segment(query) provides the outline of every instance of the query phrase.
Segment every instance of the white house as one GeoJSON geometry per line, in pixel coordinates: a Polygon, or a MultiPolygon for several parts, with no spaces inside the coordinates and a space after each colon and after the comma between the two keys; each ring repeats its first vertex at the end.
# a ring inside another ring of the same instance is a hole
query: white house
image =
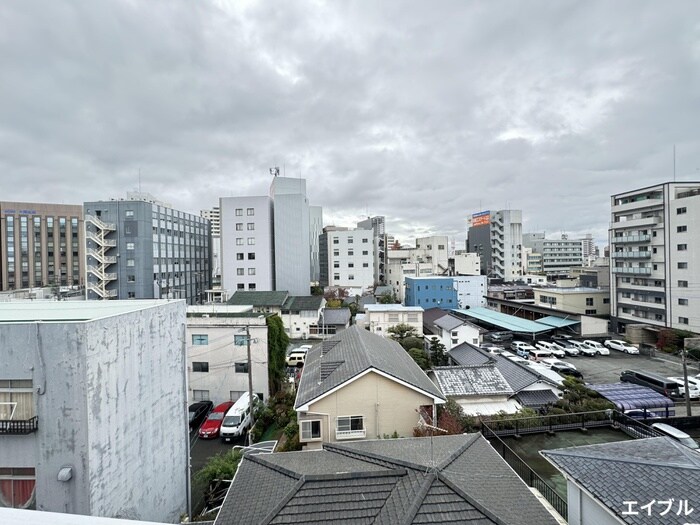
{"type": "Polygon", "coordinates": [[[355,318],[357,323],[371,332],[386,337],[391,335],[387,332],[388,328],[401,324],[406,324],[413,327],[418,335],[423,335],[423,308],[418,306],[414,307],[408,307],[398,304],[369,304],[365,306],[365,315],[359,319],[355,318]]]}

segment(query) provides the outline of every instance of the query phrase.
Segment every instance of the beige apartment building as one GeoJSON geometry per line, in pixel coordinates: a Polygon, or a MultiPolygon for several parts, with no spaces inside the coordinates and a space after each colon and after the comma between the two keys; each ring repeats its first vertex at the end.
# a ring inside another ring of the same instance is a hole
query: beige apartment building
{"type": "Polygon", "coordinates": [[[84,245],[83,206],[46,203],[29,203],[2,201],[0,205],[0,287],[2,291],[55,285],[62,286],[78,286],[84,284],[84,245]]]}
{"type": "Polygon", "coordinates": [[[554,309],[576,314],[598,316],[608,316],[610,313],[610,292],[609,288],[570,287],[572,288],[534,288],[534,293],[535,305],[548,307],[554,309]]]}

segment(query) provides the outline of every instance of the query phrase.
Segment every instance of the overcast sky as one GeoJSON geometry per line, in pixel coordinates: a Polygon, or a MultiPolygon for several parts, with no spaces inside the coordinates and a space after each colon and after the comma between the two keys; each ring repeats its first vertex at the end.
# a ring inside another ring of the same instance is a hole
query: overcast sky
{"type": "Polygon", "coordinates": [[[673,179],[673,145],[676,144],[676,180],[700,180],[700,1],[438,1],[303,2],[299,1],[38,1],[0,2],[0,168],[3,200],[74,203],[119,197],[138,188],[141,172],[141,189],[190,213],[216,205],[220,196],[267,194],[271,167],[279,166],[286,176],[306,178],[311,204],[323,205],[325,224],[349,225],[369,214],[387,216],[388,230],[403,240],[429,233],[453,235],[462,248],[467,216],[484,209],[522,208],[526,232],[543,230],[552,235],[593,233],[601,245],[607,237],[610,194],[673,179]]]}

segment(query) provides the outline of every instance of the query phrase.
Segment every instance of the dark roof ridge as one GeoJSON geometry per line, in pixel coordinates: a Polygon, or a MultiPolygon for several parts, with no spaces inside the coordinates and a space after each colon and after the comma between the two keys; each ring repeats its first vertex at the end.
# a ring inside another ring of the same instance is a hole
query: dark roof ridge
{"type": "Polygon", "coordinates": [[[425,498],[433,484],[438,479],[435,473],[429,473],[422,482],[419,489],[416,493],[412,504],[408,507],[401,523],[408,525],[412,524],[417,514],[424,502],[425,498]]]}
{"type": "MultiPolygon", "coordinates": [[[[583,458],[589,460],[610,461],[610,462],[653,466],[658,467],[673,468],[685,470],[700,470],[700,460],[691,449],[685,450],[678,448],[678,451],[689,460],[689,463],[680,463],[676,461],[662,461],[638,458],[621,458],[617,456],[599,456],[582,453],[578,453],[572,450],[565,450],[557,449],[541,451],[542,455],[574,457],[583,458]]],[[[597,446],[607,445],[607,443],[600,443],[602,444],[588,445],[592,447],[597,446]]]]}
{"type": "Polygon", "coordinates": [[[446,476],[442,472],[438,472],[437,477],[438,479],[475,508],[498,525],[508,525],[508,523],[503,520],[482,504],[467,494],[446,476]]]}
{"type": "Polygon", "coordinates": [[[327,474],[308,474],[303,476],[304,481],[318,481],[346,479],[367,479],[381,477],[399,477],[407,475],[407,470],[404,468],[394,468],[394,469],[371,471],[351,472],[346,471],[327,474]]]}
{"type": "Polygon", "coordinates": [[[306,481],[303,475],[281,500],[272,508],[261,522],[261,525],[268,525],[276,518],[278,513],[283,509],[302,487],[306,481]]]}
{"type": "Polygon", "coordinates": [[[274,463],[269,462],[264,459],[260,453],[256,455],[244,455],[243,458],[254,462],[288,476],[294,479],[299,479],[303,477],[298,473],[281,466],[274,463]]]}
{"type": "Polygon", "coordinates": [[[447,458],[443,462],[438,465],[438,470],[441,471],[445,469],[453,462],[458,458],[479,439],[480,433],[476,433],[468,434],[463,434],[471,437],[467,439],[465,443],[459,447],[447,458]]]}
{"type": "Polygon", "coordinates": [[[412,463],[407,461],[389,457],[379,454],[345,447],[336,443],[324,443],[323,445],[324,449],[347,456],[354,457],[361,460],[365,460],[371,463],[383,462],[390,465],[395,465],[420,471],[424,471],[426,467],[423,465],[412,463]]]}

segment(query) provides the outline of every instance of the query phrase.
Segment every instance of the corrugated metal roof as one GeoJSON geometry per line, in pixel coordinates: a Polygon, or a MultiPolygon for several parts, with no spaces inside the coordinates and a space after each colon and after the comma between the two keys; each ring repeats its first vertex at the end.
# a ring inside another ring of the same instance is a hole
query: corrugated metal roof
{"type": "Polygon", "coordinates": [[[455,309],[454,311],[462,315],[473,318],[510,331],[524,333],[541,333],[552,329],[552,327],[544,324],[514,316],[501,313],[482,307],[477,307],[468,309],[455,309]]]}
{"type": "Polygon", "coordinates": [[[569,319],[562,318],[557,316],[547,316],[537,320],[536,322],[555,327],[559,328],[564,327],[571,326],[576,324],[580,324],[580,321],[569,319]]]}

